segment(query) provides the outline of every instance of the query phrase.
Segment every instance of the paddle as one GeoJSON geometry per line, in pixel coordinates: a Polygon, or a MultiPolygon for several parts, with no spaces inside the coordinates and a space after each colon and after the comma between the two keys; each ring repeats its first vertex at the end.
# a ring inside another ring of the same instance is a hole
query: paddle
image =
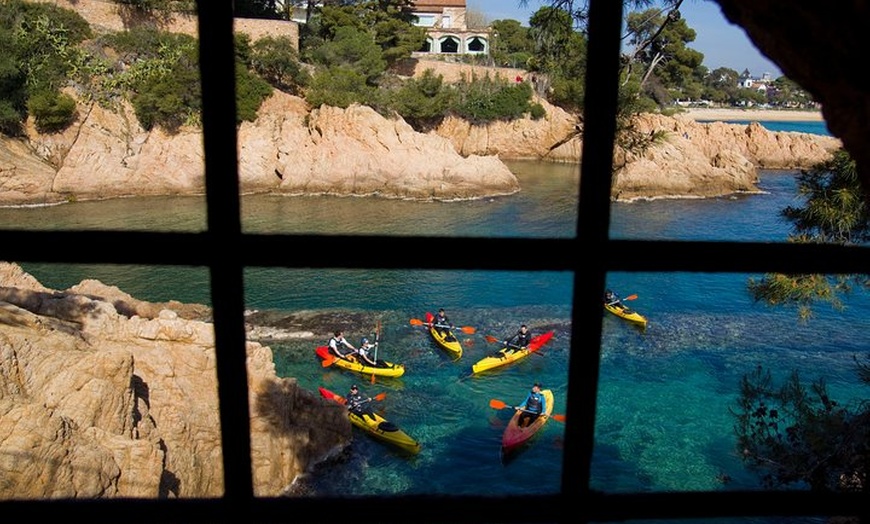
{"type": "Polygon", "coordinates": [[[624,298],[623,300],[634,300],[638,298],[638,296],[637,294],[633,294],[624,298]]]}
{"type": "MultiPolygon", "coordinates": [[[[494,409],[503,409],[507,408],[514,409],[518,408],[511,406],[500,400],[496,399],[491,399],[489,403],[490,407],[494,409]]],[[[562,414],[555,414],[548,417],[561,422],[566,422],[566,417],[562,414]]],[[[522,411],[527,411],[526,409],[522,411]]]]}
{"type": "MultiPolygon", "coordinates": [[[[378,349],[379,339],[380,324],[380,320],[378,320],[376,326],[376,337],[374,355],[374,362],[377,363],[378,361],[377,353],[378,349]]],[[[371,376],[371,384],[375,384],[376,380],[374,371],[371,376]]]]}
{"type": "MultiPolygon", "coordinates": [[[[531,354],[532,353],[544,355],[538,352],[543,343],[539,344],[538,345],[538,341],[542,340],[543,337],[549,334],[545,334],[539,335],[533,338],[528,347],[531,354]]],[[[502,340],[490,335],[486,335],[485,338],[488,342],[493,343],[501,343],[502,340]]],[[[514,344],[509,343],[508,346],[517,349],[522,349],[521,347],[514,344]]],[[[548,336],[544,343],[549,340],[548,336]]]]}
{"type": "MultiPolygon", "coordinates": [[[[472,334],[476,333],[476,328],[469,326],[463,326],[459,328],[463,333],[472,334]]],[[[411,325],[420,326],[424,326],[424,325],[428,326],[428,324],[420,319],[413,318],[409,320],[411,325]]]]}

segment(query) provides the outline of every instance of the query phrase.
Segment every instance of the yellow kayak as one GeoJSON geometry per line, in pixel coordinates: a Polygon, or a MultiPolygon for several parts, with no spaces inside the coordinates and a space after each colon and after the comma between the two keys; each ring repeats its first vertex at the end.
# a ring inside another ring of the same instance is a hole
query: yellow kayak
{"type": "Polygon", "coordinates": [[[554,331],[550,331],[533,338],[527,347],[519,348],[504,348],[494,354],[489,355],[480,360],[472,366],[472,373],[475,374],[505,365],[519,360],[538,350],[552,338],[554,331]]]}
{"type": "Polygon", "coordinates": [[[447,351],[450,355],[456,359],[459,359],[462,355],[463,349],[459,340],[451,330],[447,330],[443,337],[439,330],[433,326],[434,315],[427,311],[426,316],[426,322],[430,334],[435,341],[437,345],[447,351]]]}
{"type": "Polygon", "coordinates": [[[405,371],[404,365],[396,364],[379,359],[376,361],[378,366],[365,365],[357,361],[353,361],[337,357],[330,352],[328,346],[318,346],[316,350],[317,355],[323,360],[322,363],[325,367],[333,365],[369,376],[374,375],[388,377],[399,377],[403,375],[405,371]]]}
{"type": "Polygon", "coordinates": [[[619,317],[645,328],[647,324],[647,319],[643,316],[632,309],[629,308],[620,302],[613,304],[609,304],[605,303],[604,306],[606,310],[619,317]]]}
{"type": "MultiPolygon", "coordinates": [[[[348,417],[352,424],[378,439],[396,446],[409,453],[416,454],[421,450],[421,445],[413,438],[377,413],[373,413],[373,416],[361,415],[348,411],[348,417]]],[[[324,398],[331,400],[343,405],[347,402],[345,398],[323,387],[319,387],[319,391],[324,398]]]]}

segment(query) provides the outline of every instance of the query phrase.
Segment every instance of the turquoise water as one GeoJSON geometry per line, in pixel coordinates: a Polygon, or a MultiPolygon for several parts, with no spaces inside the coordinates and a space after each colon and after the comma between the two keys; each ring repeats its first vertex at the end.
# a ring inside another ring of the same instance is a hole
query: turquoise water
{"type": "MultiPolygon", "coordinates": [[[[500,438],[511,411],[490,409],[490,399],[519,404],[534,380],[555,392],[555,413],[565,413],[571,325],[572,274],[559,272],[299,270],[251,268],[245,273],[247,308],[270,314],[276,328],[295,312],[315,312],[338,323],[352,321],[346,332],[353,342],[374,333],[376,322],[382,322],[378,357],[407,366],[403,378],[375,380],[338,369],[321,367],[313,349],[327,340],[331,324],[312,325],[316,339],[271,340],[278,373],[315,392],[319,385],[344,394],[353,382],[369,394],[388,394],[377,406],[385,417],[422,442],[422,453],[411,458],[358,432],[348,453],[314,471],[304,484],[314,494],[381,494],[404,493],[487,494],[555,493],[560,489],[564,424],[553,420],[510,463],[500,460],[500,438]],[[554,329],[555,337],[541,352],[509,366],[471,378],[470,366],[495,348],[485,336],[504,337],[526,322],[535,334],[554,329]],[[476,334],[460,336],[466,352],[454,362],[411,322],[442,306],[457,326],[474,326],[476,334]]],[[[650,320],[644,332],[605,312],[601,348],[602,359],[591,487],[607,492],[738,489],[758,489],[757,477],[745,470],[735,454],[731,414],[741,377],[761,364],[781,377],[796,369],[808,380],[824,375],[834,396],[845,403],[866,394],[857,378],[852,356],[866,354],[870,298],[863,294],[851,295],[843,312],[819,305],[809,323],[798,322],[795,310],[755,304],[747,290],[748,274],[616,273],[608,275],[608,285],[623,296],[638,294],[630,304],[650,320]]],[[[577,166],[518,162],[510,164],[524,189],[515,196],[462,203],[393,202],[374,199],[317,197],[246,197],[242,205],[246,231],[279,232],[424,234],[431,231],[449,235],[570,238],[576,233],[577,166]]],[[[784,242],[789,230],[778,210],[795,203],[795,173],[769,171],[761,173],[762,194],[703,200],[668,200],[613,204],[611,225],[613,238],[784,242]]],[[[133,229],[202,229],[202,199],[165,198],[158,207],[149,199],[0,211],[2,227],[100,227],[117,223],[133,229]]],[[[23,265],[49,287],[64,288],[86,278],[97,278],[142,299],[208,302],[207,273],[201,269],[86,266],[23,265]]],[[[342,246],[348,256],[390,256],[367,252],[364,245],[342,246]]]]}

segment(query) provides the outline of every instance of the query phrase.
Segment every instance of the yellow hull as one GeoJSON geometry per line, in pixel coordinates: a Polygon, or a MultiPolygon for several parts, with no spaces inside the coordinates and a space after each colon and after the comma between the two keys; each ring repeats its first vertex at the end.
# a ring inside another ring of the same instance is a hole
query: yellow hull
{"type": "Polygon", "coordinates": [[[635,311],[622,304],[609,305],[605,304],[604,306],[606,310],[623,319],[643,327],[646,327],[647,323],[647,319],[643,316],[635,311]]]}
{"type": "Polygon", "coordinates": [[[332,365],[369,376],[373,375],[387,377],[399,377],[403,375],[405,371],[404,365],[396,364],[378,359],[378,366],[364,365],[357,361],[352,361],[345,359],[333,357],[327,346],[319,346],[316,351],[321,358],[335,358],[332,365]]]}
{"type": "Polygon", "coordinates": [[[434,317],[432,314],[427,312],[426,317],[430,335],[431,335],[437,345],[446,351],[455,359],[461,358],[463,351],[461,344],[458,339],[451,330],[447,330],[443,337],[438,329],[432,327],[432,321],[434,317]]]}

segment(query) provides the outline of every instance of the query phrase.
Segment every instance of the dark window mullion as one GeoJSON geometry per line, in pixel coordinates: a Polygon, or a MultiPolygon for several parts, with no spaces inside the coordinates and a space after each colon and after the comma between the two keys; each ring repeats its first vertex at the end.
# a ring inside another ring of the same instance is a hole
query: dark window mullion
{"type": "Polygon", "coordinates": [[[250,447],[250,414],[248,403],[244,318],[243,258],[237,248],[240,244],[241,227],[239,186],[237,170],[237,146],[235,90],[235,57],[233,39],[233,9],[231,0],[197,1],[202,99],[202,110],[208,231],[211,277],[210,281],[213,313],[224,474],[225,499],[241,512],[241,504],[249,504],[253,497],[253,486],[250,447]]]}
{"type": "Polygon", "coordinates": [[[589,491],[591,460],[594,443],[594,429],[599,372],[602,317],[601,302],[607,269],[610,197],[613,150],[616,122],[622,1],[592,0],[589,4],[589,38],[584,109],[583,138],[576,246],[573,252],[594,255],[589,257],[576,257],[574,283],[571,346],[571,357],[569,361],[569,379],[565,452],[563,460],[562,493],[566,501],[574,501],[578,512],[587,507],[584,502],[589,491]]]}

